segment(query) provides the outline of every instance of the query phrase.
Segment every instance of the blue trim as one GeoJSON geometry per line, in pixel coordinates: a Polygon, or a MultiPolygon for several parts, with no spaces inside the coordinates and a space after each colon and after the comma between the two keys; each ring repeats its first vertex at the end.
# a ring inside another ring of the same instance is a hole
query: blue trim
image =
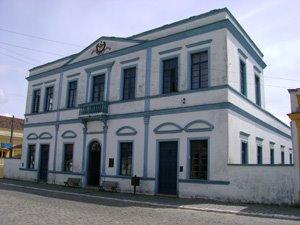
{"type": "Polygon", "coordinates": [[[56,79],[52,79],[54,80],[50,80],[43,83],[46,84],[52,83],[56,81],[56,79]]]}
{"type": "Polygon", "coordinates": [[[72,119],[68,120],[62,120],[58,121],[46,122],[34,123],[28,124],[24,124],[24,128],[36,127],[45,126],[50,126],[58,124],[60,125],[63,124],[69,124],[80,123],[82,122],[78,119],[72,119]]]}
{"type": "MultiPolygon", "coordinates": [[[[130,181],[132,177],[131,176],[127,176],[113,175],[105,175],[101,177],[109,178],[122,179],[126,179],[126,180],[130,179],[130,181]]],[[[150,181],[155,181],[155,178],[147,177],[140,177],[141,180],[150,181]]]]}
{"type": "MultiPolygon", "coordinates": [[[[66,78],[68,79],[73,78],[81,75],[79,74],[81,73],[74,73],[76,74],[67,75],[66,78]]],[[[77,79],[78,79],[78,78],[77,77],[77,79]]]]}
{"type": "Polygon", "coordinates": [[[43,85],[42,81],[41,83],[35,84],[32,85],[33,89],[35,87],[42,86],[43,85]]]}
{"type": "Polygon", "coordinates": [[[186,45],[186,48],[190,48],[202,45],[211,43],[212,41],[212,39],[207,40],[203,41],[202,41],[190,44],[186,45]]]}
{"type": "Polygon", "coordinates": [[[183,128],[185,130],[183,131],[190,132],[199,132],[212,131],[214,128],[214,126],[210,123],[206,121],[202,120],[197,120],[193,121],[189,123],[183,128]],[[200,128],[189,128],[191,127],[196,124],[206,125],[208,127],[200,128]]]}
{"type": "Polygon", "coordinates": [[[240,132],[240,136],[243,136],[247,138],[251,135],[245,132],[241,131],[240,132]]]}
{"type": "Polygon", "coordinates": [[[280,167],[284,166],[285,167],[294,166],[294,164],[290,165],[292,164],[227,164],[227,166],[243,166],[248,167],[246,166],[255,167],[272,167],[276,166],[280,167]]]}
{"type": "Polygon", "coordinates": [[[116,131],[116,135],[119,136],[133,136],[137,134],[137,130],[130,126],[124,126],[120,128],[116,131]]]}
{"type": "Polygon", "coordinates": [[[143,176],[145,179],[148,175],[148,151],[149,135],[149,127],[150,117],[148,116],[144,116],[144,154],[143,161],[144,159],[143,168],[143,176]]]}
{"type": "Polygon", "coordinates": [[[254,65],[253,67],[255,72],[259,74],[261,74],[262,73],[260,69],[256,66],[254,65]]]}
{"type": "MultiPolygon", "coordinates": [[[[59,110],[61,105],[62,93],[62,89],[63,77],[63,73],[60,73],[59,84],[58,96],[57,107],[56,109],[58,110],[56,120],[59,121],[60,119],[60,110],[59,110]]],[[[52,94],[54,95],[54,93],[52,94]]],[[[54,96],[52,97],[54,98],[54,96]]]]}
{"type": "Polygon", "coordinates": [[[165,122],[167,123],[163,123],[156,127],[153,131],[155,134],[166,134],[175,133],[179,133],[183,131],[183,128],[177,124],[172,122],[165,122]],[[162,129],[167,126],[171,126],[175,128],[168,130],[162,130],[162,129]]]}
{"type": "Polygon", "coordinates": [[[38,169],[34,169],[24,168],[19,168],[19,170],[24,171],[38,172],[38,169]]]}
{"type": "Polygon", "coordinates": [[[138,78],[137,74],[138,70],[138,64],[134,64],[132,65],[127,65],[121,68],[121,72],[120,89],[120,94],[119,92],[120,98],[120,102],[129,101],[131,100],[132,101],[136,100],[137,93],[138,89],[137,90],[138,84],[138,78]],[[124,99],[124,70],[128,69],[132,69],[135,68],[135,81],[134,94],[134,98],[132,99],[124,99]]]}
{"type": "MultiPolygon", "coordinates": [[[[102,171],[100,175],[101,178],[101,175],[105,175],[106,173],[106,158],[107,142],[107,137],[108,127],[106,121],[103,121],[104,125],[103,126],[103,149],[101,148],[103,158],[102,163],[102,171]]],[[[101,170],[101,164],[100,166],[100,172],[101,170]]]]}
{"type": "Polygon", "coordinates": [[[52,139],[52,135],[48,132],[44,132],[39,135],[39,139],[44,139],[42,140],[48,139],[52,139]]]}
{"type": "Polygon", "coordinates": [[[137,57],[135,58],[123,61],[120,62],[120,64],[127,64],[138,61],[140,58],[141,57],[137,57]]]}
{"type": "Polygon", "coordinates": [[[207,180],[191,179],[179,179],[179,182],[182,183],[191,183],[206,184],[222,185],[229,185],[230,183],[230,181],[214,180],[207,180]]]}
{"type": "Polygon", "coordinates": [[[259,137],[256,137],[256,141],[262,142],[264,139],[259,137]]]}
{"type": "Polygon", "coordinates": [[[88,135],[99,134],[103,134],[105,132],[101,131],[95,131],[93,132],[87,132],[88,135]]]}
{"type": "MultiPolygon", "coordinates": [[[[84,173],[85,179],[87,176],[86,172],[87,170],[86,166],[87,162],[86,164],[87,152],[88,152],[86,143],[87,133],[87,129],[85,126],[83,129],[82,127],[83,135],[83,141],[82,150],[83,148],[82,153],[82,165],[81,170],[83,175],[84,173]]],[[[85,180],[84,184],[85,184],[88,182],[85,180]]],[[[100,153],[101,155],[101,152],[100,153]]]]}
{"type": "Polygon", "coordinates": [[[238,47],[238,51],[239,55],[243,58],[243,62],[244,61],[248,58],[246,54],[239,48],[238,47]]]}
{"type": "MultiPolygon", "coordinates": [[[[114,66],[115,61],[112,61],[112,62],[96,66],[93,66],[85,69],[86,72],[89,73],[90,73],[101,70],[106,69],[112,68],[113,64],[114,66]]],[[[101,73],[102,75],[102,72],[101,73]]]]}
{"type": "Polygon", "coordinates": [[[152,56],[152,51],[151,47],[149,47],[147,48],[146,57],[146,68],[145,85],[145,95],[146,99],[144,105],[144,110],[145,112],[149,111],[150,107],[150,101],[151,100],[147,99],[150,95],[151,79],[151,74],[152,56]]]}
{"type": "Polygon", "coordinates": [[[38,139],[38,135],[35,133],[30,133],[29,136],[28,134],[26,139],[29,140],[37,140],[38,139]]]}
{"type": "Polygon", "coordinates": [[[56,159],[57,151],[58,135],[59,125],[57,125],[59,124],[55,125],[55,137],[54,152],[53,166],[53,170],[56,171],[56,159]]]}
{"type": "Polygon", "coordinates": [[[63,138],[76,138],[77,136],[77,135],[74,131],[70,130],[68,130],[64,132],[61,136],[63,138]]]}
{"type": "Polygon", "coordinates": [[[174,48],[159,52],[159,55],[167,54],[170,53],[181,50],[183,48],[181,47],[176,47],[178,48],[174,48]]]}

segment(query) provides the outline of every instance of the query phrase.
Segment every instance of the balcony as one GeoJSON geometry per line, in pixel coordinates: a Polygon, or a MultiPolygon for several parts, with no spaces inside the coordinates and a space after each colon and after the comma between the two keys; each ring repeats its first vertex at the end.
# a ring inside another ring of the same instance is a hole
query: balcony
{"type": "Polygon", "coordinates": [[[81,104],[79,106],[79,116],[94,116],[98,115],[107,114],[108,112],[108,102],[104,101],[100,101],[102,102],[97,102],[81,104]]]}

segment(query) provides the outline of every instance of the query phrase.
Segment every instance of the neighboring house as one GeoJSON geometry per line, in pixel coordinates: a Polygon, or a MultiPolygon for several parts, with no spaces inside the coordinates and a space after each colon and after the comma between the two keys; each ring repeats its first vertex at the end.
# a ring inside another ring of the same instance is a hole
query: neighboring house
{"type": "MultiPolygon", "coordinates": [[[[300,88],[296,89],[291,89],[289,90],[291,102],[291,113],[289,114],[288,115],[292,121],[292,131],[294,154],[294,158],[296,169],[296,179],[298,183],[297,186],[297,190],[300,196],[300,145],[300,88]]],[[[290,160],[292,160],[292,155],[290,155],[290,160]]],[[[298,201],[300,202],[300,197],[298,201]]]]}
{"type": "Polygon", "coordinates": [[[12,148],[12,157],[21,157],[22,152],[23,132],[24,120],[22,119],[12,117],[0,116],[0,158],[7,158],[9,157],[11,146],[12,148]]]}
{"type": "Polygon", "coordinates": [[[0,177],[1,179],[4,175],[4,158],[9,158],[10,156],[10,150],[11,152],[11,156],[14,158],[20,158],[22,153],[22,149],[23,133],[24,120],[12,117],[0,116],[0,177]]]}
{"type": "Polygon", "coordinates": [[[22,179],[33,180],[43,180],[49,183],[62,184],[70,177],[80,178],[83,186],[101,186],[104,180],[118,182],[118,190],[125,192],[132,191],[130,179],[135,175],[141,178],[140,186],[136,189],[139,193],[154,194],[167,194],[191,197],[202,197],[257,202],[293,203],[297,199],[293,171],[294,165],[289,162],[289,153],[292,146],[290,128],[265,110],[263,70],[266,66],[261,52],[229,11],[224,8],[170,24],[126,38],[102,37],[77,54],[33,68],[27,78],[28,88],[22,160],[20,175],[22,179]]]}

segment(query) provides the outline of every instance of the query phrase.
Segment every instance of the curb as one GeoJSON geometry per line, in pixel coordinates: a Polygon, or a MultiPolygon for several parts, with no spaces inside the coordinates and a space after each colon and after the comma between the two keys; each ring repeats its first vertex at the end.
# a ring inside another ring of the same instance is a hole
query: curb
{"type": "Polygon", "coordinates": [[[300,216],[287,215],[279,214],[259,213],[255,213],[241,212],[237,210],[216,209],[216,208],[195,207],[191,206],[179,206],[167,204],[157,203],[152,202],[135,200],[123,199],[108,197],[98,196],[80,193],[69,192],[63,191],[53,190],[42,188],[33,187],[14,184],[3,183],[1,182],[0,184],[8,186],[17,187],[21,188],[41,191],[54,193],[71,195],[75,196],[79,196],[91,198],[95,198],[100,199],[113,201],[130,203],[137,204],[142,204],[146,205],[153,206],[168,208],[190,210],[207,212],[222,213],[231,214],[245,216],[259,217],[268,218],[282,219],[289,220],[295,220],[300,221],[300,216]]]}

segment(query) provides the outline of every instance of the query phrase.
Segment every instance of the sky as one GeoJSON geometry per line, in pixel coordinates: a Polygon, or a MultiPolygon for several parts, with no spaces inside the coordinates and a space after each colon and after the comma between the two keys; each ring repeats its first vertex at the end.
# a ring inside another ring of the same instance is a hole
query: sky
{"type": "Polygon", "coordinates": [[[300,61],[300,21],[299,17],[300,7],[300,0],[294,0],[179,0],[76,0],[0,0],[0,115],[14,116],[20,118],[24,118],[27,90],[27,77],[31,68],[79,52],[102,36],[126,37],[216,9],[227,7],[263,53],[267,66],[264,71],[266,109],[288,125],[290,121],[287,115],[290,111],[290,97],[287,89],[300,88],[300,73],[298,65],[300,61]]]}

